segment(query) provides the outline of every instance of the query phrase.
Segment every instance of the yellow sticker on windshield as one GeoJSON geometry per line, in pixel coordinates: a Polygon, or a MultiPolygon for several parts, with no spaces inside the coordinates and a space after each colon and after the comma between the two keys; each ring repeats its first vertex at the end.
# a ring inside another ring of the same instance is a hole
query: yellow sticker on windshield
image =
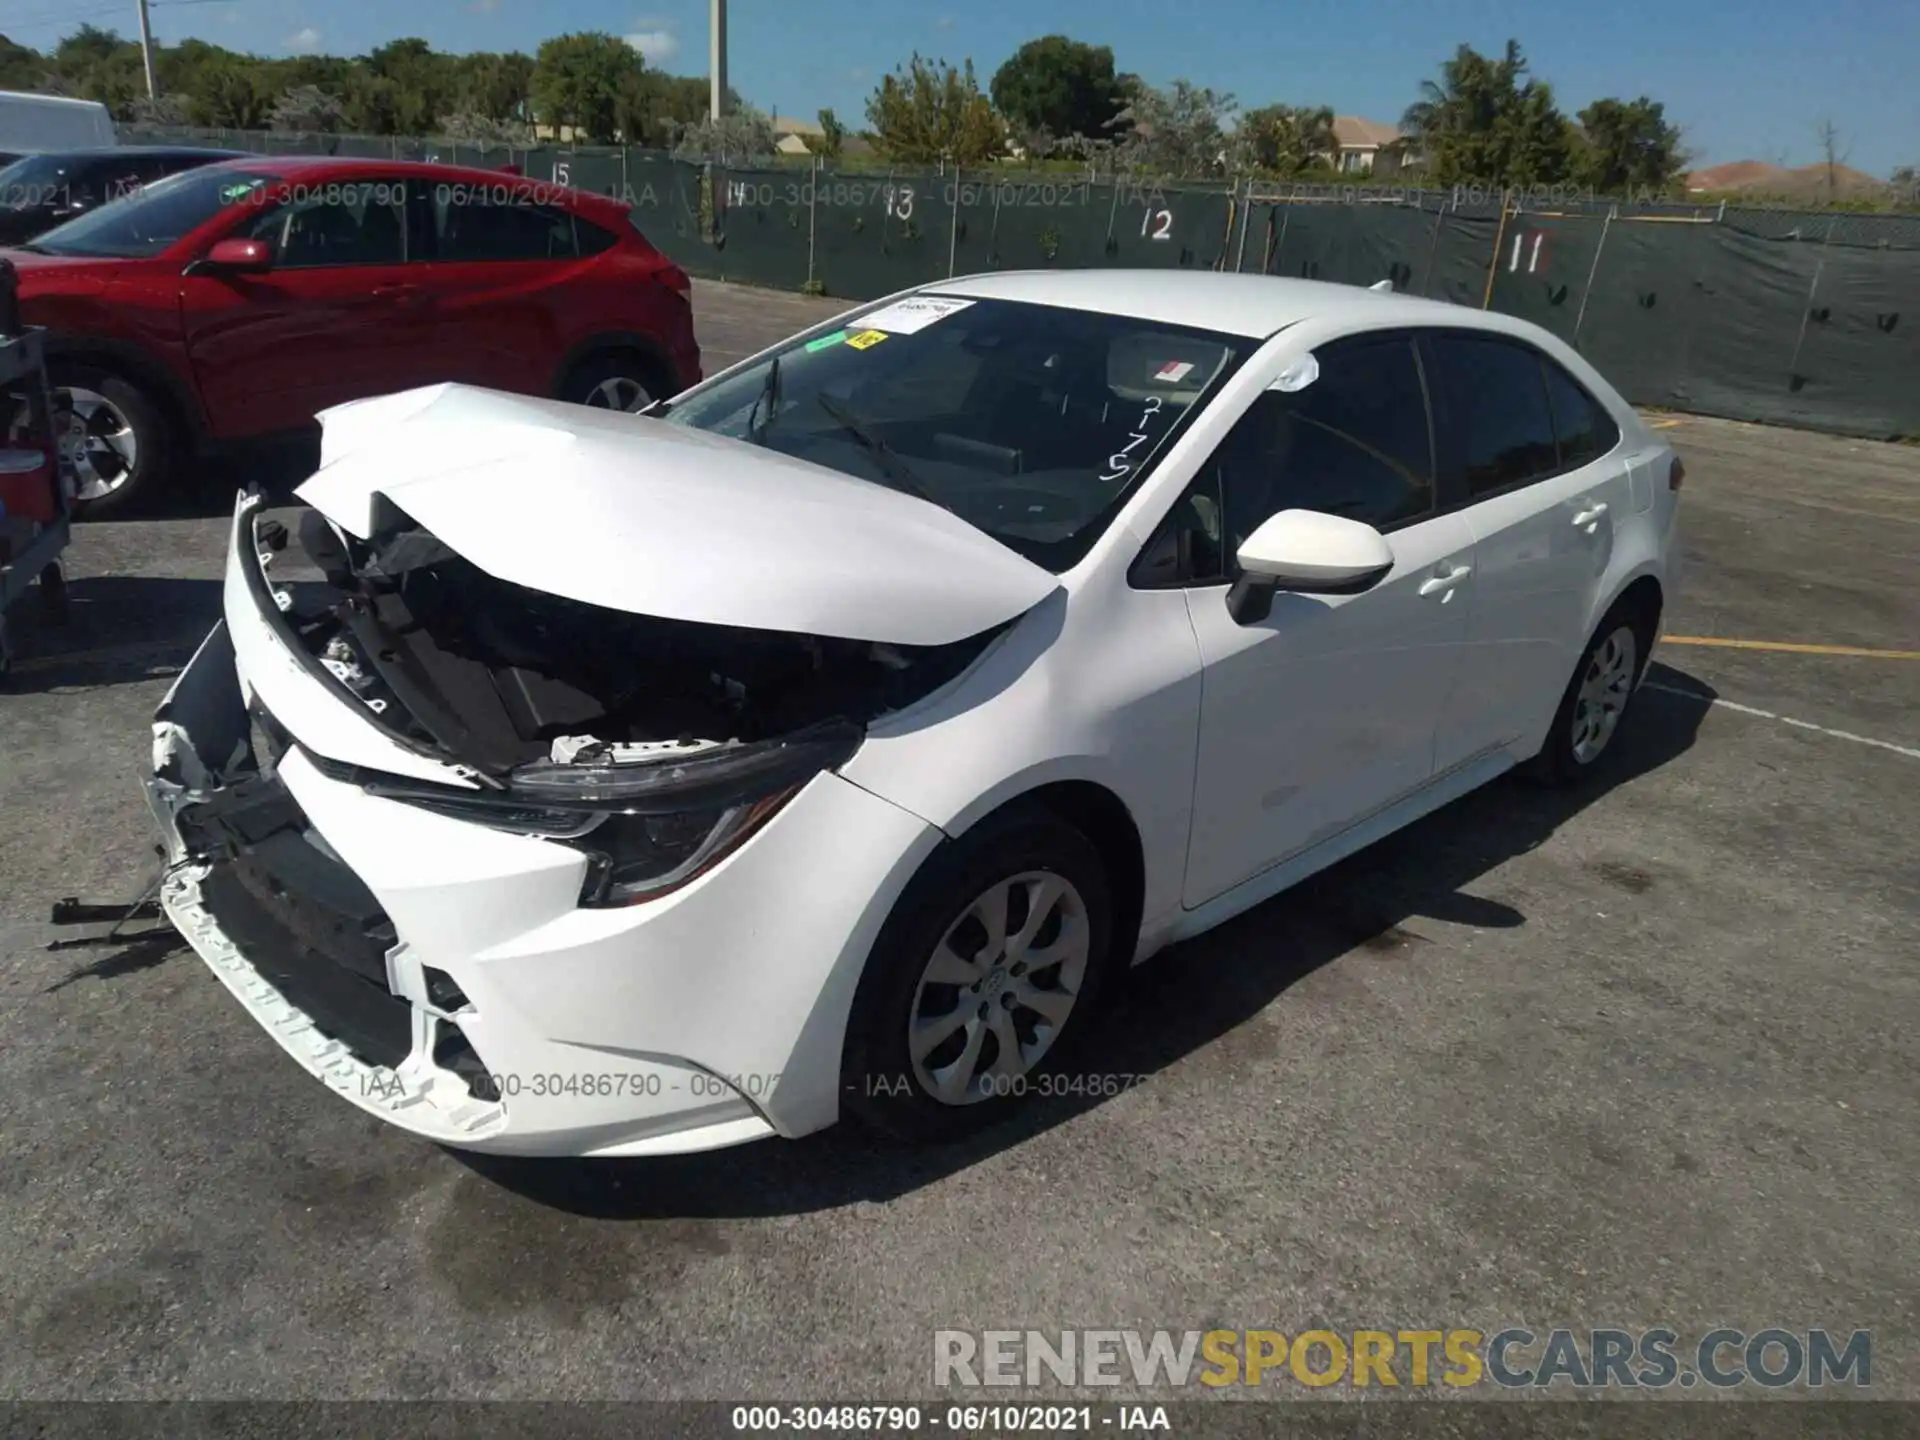
{"type": "Polygon", "coordinates": [[[888,338],[884,332],[869,329],[849,337],[845,343],[852,349],[863,350],[878,344],[888,338]]]}

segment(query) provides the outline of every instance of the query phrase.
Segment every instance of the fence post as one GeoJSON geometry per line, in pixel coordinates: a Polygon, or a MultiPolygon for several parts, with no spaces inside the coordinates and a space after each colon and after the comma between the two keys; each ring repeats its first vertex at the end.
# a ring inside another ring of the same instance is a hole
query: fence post
{"type": "Polygon", "coordinates": [[[958,214],[963,187],[963,166],[956,161],[955,177],[952,186],[952,195],[950,203],[950,219],[949,278],[953,278],[956,273],[957,255],[958,214]]]}
{"type": "Polygon", "coordinates": [[[1490,308],[1500,254],[1504,244],[1504,237],[1509,216],[1505,195],[1502,195],[1500,219],[1494,240],[1483,297],[1483,311],[1490,308]]]}
{"type": "Polygon", "coordinates": [[[1619,207],[1614,204],[1603,221],[1603,230],[1592,261],[1573,330],[1571,342],[1577,350],[1581,330],[1588,305],[1588,301],[1611,225],[1619,207]]]}
{"type": "Polygon", "coordinates": [[[1247,239],[1252,213],[1254,181],[1250,176],[1246,183],[1246,195],[1234,268],[1236,273],[1242,273],[1247,239]]]}
{"type": "Polygon", "coordinates": [[[1270,267],[1278,263],[1283,250],[1294,201],[1291,193],[1284,203],[1282,223],[1278,237],[1263,269],[1263,273],[1272,273],[1270,267]]]}
{"type": "MultiPolygon", "coordinates": [[[[1436,211],[1436,217],[1430,237],[1429,250],[1426,262],[1426,271],[1421,293],[1423,298],[1429,297],[1434,272],[1438,238],[1445,224],[1447,206],[1444,199],[1436,211]]],[[[1425,201],[1422,195],[1422,207],[1425,201]]]]}
{"type": "Polygon", "coordinates": [[[810,162],[808,191],[809,202],[807,281],[810,286],[815,280],[816,250],[816,219],[822,162],[820,156],[814,156],[810,162]]]}
{"type": "Polygon", "coordinates": [[[1820,253],[1803,307],[1793,351],[1787,368],[1790,382],[1797,369],[1798,358],[1803,346],[1813,304],[1824,267],[1824,252],[1838,220],[1832,218],[1821,242],[1820,253]]]}

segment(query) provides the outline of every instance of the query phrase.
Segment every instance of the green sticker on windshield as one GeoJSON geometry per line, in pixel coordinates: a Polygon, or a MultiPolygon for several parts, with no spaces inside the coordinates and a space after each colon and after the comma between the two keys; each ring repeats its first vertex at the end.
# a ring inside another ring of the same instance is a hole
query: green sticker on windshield
{"type": "Polygon", "coordinates": [[[243,182],[225,186],[221,193],[221,202],[230,204],[244,199],[256,189],[256,182],[243,182]]]}
{"type": "Polygon", "coordinates": [[[811,353],[826,349],[844,342],[848,338],[846,330],[841,330],[806,343],[804,347],[806,352],[811,353]]]}

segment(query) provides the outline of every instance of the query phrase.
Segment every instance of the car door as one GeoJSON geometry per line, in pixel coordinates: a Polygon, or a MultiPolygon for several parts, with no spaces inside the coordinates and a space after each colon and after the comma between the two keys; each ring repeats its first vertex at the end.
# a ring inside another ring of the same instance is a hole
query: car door
{"type": "Polygon", "coordinates": [[[1435,724],[1456,681],[1472,598],[1473,543],[1464,518],[1438,505],[1431,422],[1418,353],[1410,335],[1355,337],[1320,347],[1318,379],[1296,393],[1270,390],[1254,401],[1169,522],[1191,531],[1174,545],[1189,557],[1188,607],[1205,666],[1193,819],[1184,902],[1193,907],[1334,835],[1425,785],[1433,776],[1435,724]],[[1343,595],[1278,593],[1266,617],[1242,624],[1228,610],[1237,547],[1266,518],[1285,509],[1317,510],[1363,520],[1382,530],[1396,558],[1392,572],[1366,592],[1343,595]]]}
{"type": "Polygon", "coordinates": [[[1438,763],[1443,767],[1488,749],[1529,741],[1549,723],[1586,641],[1586,629],[1607,571],[1617,524],[1632,508],[1627,466],[1617,453],[1620,436],[1607,412],[1558,363],[1519,339],[1463,330],[1434,330],[1423,337],[1423,350],[1436,383],[1444,484],[1457,485],[1474,541],[1477,573],[1469,656],[1437,738],[1438,763]]]}
{"type": "Polygon", "coordinates": [[[425,360],[431,333],[425,295],[408,257],[410,220],[402,178],[374,176],[304,185],[295,181],[235,195],[235,222],[218,237],[263,239],[272,251],[272,269],[260,274],[191,273],[182,280],[182,325],[198,384],[216,434],[249,435],[299,427],[331,405],[431,383],[434,367],[425,360]]]}
{"type": "Polygon", "coordinates": [[[612,237],[581,221],[559,205],[536,203],[527,182],[503,177],[498,184],[445,182],[422,185],[426,211],[431,215],[430,244],[423,261],[423,276],[436,300],[436,337],[447,378],[506,391],[544,395],[551,391],[564,346],[553,290],[554,283],[581,269],[586,259],[612,244],[612,237]]]}

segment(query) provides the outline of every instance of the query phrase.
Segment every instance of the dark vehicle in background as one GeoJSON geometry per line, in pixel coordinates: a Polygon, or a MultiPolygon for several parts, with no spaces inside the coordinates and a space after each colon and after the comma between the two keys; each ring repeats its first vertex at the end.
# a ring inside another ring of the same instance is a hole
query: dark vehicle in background
{"type": "Polygon", "coordinates": [[[188,147],[116,147],[37,154],[18,159],[0,169],[0,245],[18,245],[99,206],[127,197],[174,173],[245,156],[243,152],[188,147]]]}
{"type": "Polygon", "coordinates": [[[6,251],[18,269],[23,319],[49,329],[48,364],[83,513],[98,517],[130,510],[168,487],[188,457],[225,443],[318,432],[314,416],[337,404],[450,381],[634,412],[701,379],[687,275],[649,244],[623,202],[499,172],[407,162],[255,156],[174,174],[6,251]]]}

